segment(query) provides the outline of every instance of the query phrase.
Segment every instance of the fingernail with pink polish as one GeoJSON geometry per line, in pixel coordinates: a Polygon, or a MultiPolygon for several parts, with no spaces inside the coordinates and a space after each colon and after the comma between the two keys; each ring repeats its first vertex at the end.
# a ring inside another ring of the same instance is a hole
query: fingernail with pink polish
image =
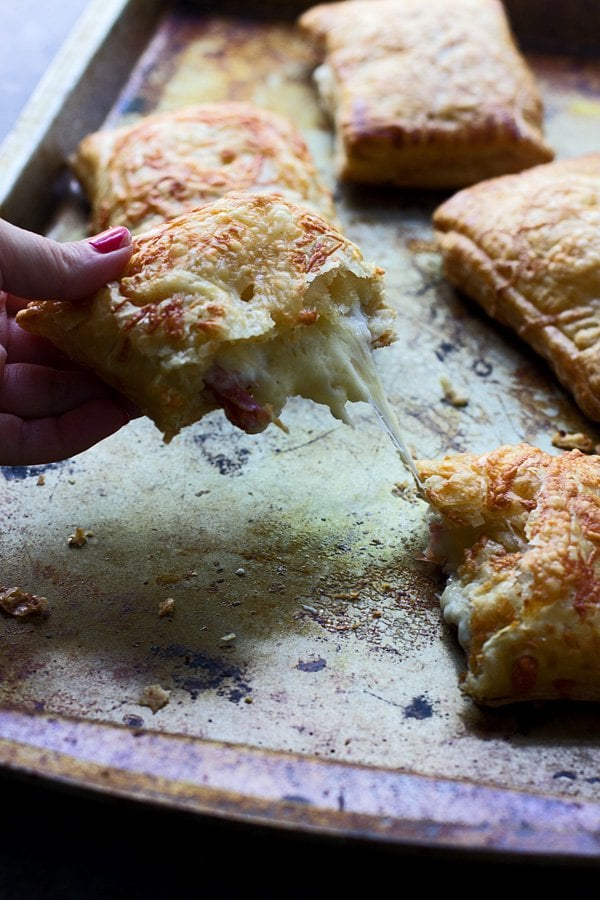
{"type": "Polygon", "coordinates": [[[107,229],[107,230],[90,239],[89,242],[99,253],[106,254],[110,253],[128,246],[131,244],[131,235],[128,229],[122,226],[107,229]]]}

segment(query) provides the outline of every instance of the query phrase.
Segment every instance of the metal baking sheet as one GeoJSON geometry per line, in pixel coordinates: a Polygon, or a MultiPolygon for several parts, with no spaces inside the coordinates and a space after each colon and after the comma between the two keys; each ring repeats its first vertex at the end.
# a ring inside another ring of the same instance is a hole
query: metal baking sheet
{"type": "MultiPolygon", "coordinates": [[[[426,510],[372,409],[359,403],[352,410],[354,428],[340,424],[324,409],[298,398],[283,411],[289,435],[275,428],[255,437],[238,431],[216,412],[165,445],[151,422],[140,419],[94,448],[61,464],[0,469],[2,582],[47,598],[48,614],[38,620],[1,618],[4,652],[0,661],[0,764],[84,787],[226,818],[436,848],[587,858],[598,856],[600,827],[600,731],[596,705],[538,704],[483,711],[459,692],[462,653],[437,608],[441,574],[420,558],[427,541],[426,510]],[[86,542],[74,547],[68,538],[81,528],[86,542]],[[174,613],[160,616],[160,603],[173,599],[174,613]]],[[[600,440],[540,360],[451,289],[442,278],[429,218],[444,194],[336,186],[331,165],[331,130],[319,107],[310,74],[316,60],[293,26],[302,4],[222,5],[218,14],[203,5],[104,1],[93,4],[0,152],[2,216],[61,239],[85,235],[86,207],[65,166],[70,153],[84,133],[156,110],[214,99],[250,100],[293,116],[335,194],[344,229],[370,259],[385,268],[389,302],[397,308],[400,340],[375,356],[382,379],[413,453],[422,457],[527,440],[551,452],[555,432],[582,432],[600,440]],[[443,386],[448,383],[469,399],[466,406],[451,405],[443,386]]],[[[545,95],[547,135],[561,157],[596,149],[600,140],[600,65],[587,54],[561,53],[542,42],[545,4],[537,3],[538,20],[523,20],[524,34],[539,41],[527,54],[545,95]]],[[[581,3],[582,34],[589,35],[600,23],[597,6],[581,3]]]]}

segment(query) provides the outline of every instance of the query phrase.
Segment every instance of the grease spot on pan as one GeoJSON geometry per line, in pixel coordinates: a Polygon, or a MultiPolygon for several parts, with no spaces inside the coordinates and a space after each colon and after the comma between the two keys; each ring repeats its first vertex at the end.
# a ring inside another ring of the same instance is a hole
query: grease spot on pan
{"type": "Polygon", "coordinates": [[[228,660],[191,650],[181,645],[172,645],[161,648],[152,648],[155,655],[174,660],[174,666],[171,676],[175,687],[188,693],[193,701],[201,694],[208,691],[215,691],[218,696],[223,697],[236,704],[251,694],[251,688],[248,682],[243,668],[228,660]]]}
{"type": "Polygon", "coordinates": [[[217,469],[223,475],[238,475],[250,457],[250,449],[244,446],[234,446],[229,440],[227,453],[223,453],[223,444],[222,435],[196,433],[193,438],[194,442],[200,449],[203,457],[212,467],[217,469]]]}
{"type": "Polygon", "coordinates": [[[578,775],[574,772],[569,770],[562,770],[557,772],[553,775],[553,779],[564,779],[573,781],[577,780],[578,775]]]}
{"type": "Polygon", "coordinates": [[[63,468],[64,463],[60,462],[58,463],[52,463],[44,465],[32,466],[12,466],[0,467],[3,476],[6,481],[19,481],[34,476],[38,476],[43,473],[55,469],[63,468]]]}
{"type": "Polygon", "coordinates": [[[316,672],[326,668],[326,661],[319,657],[314,659],[305,661],[299,660],[296,668],[301,671],[306,672],[316,672]]]}
{"type": "Polygon", "coordinates": [[[404,718],[411,718],[421,720],[431,718],[433,714],[433,709],[432,705],[423,695],[415,697],[409,705],[404,708],[404,718]]]}

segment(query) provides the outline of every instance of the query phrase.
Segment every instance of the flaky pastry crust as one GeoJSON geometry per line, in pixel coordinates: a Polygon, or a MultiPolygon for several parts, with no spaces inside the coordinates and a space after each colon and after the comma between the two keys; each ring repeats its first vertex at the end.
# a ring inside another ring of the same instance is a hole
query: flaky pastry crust
{"type": "Polygon", "coordinates": [[[443,257],[444,274],[453,285],[476,300],[491,317],[510,327],[548,361],[565,388],[571,392],[583,412],[593,421],[600,421],[600,153],[550,163],[516,175],[490,180],[457,193],[435,211],[434,224],[443,257]]]}
{"type": "Polygon", "coordinates": [[[331,194],[321,180],[305,141],[293,124],[281,115],[248,103],[223,102],[202,104],[146,116],[131,124],[115,129],[103,129],[85,137],[74,154],[72,166],[84,188],[92,208],[90,229],[95,232],[117,225],[123,225],[138,233],[221,197],[230,191],[249,190],[253,192],[278,193],[333,220],[335,215],[331,194]]]}
{"type": "Polygon", "coordinates": [[[550,160],[554,154],[542,135],[543,109],[536,81],[514,42],[501,1],[495,0],[348,0],[314,6],[299,18],[299,25],[320,49],[322,63],[315,73],[319,94],[335,125],[337,169],[341,179],[372,184],[383,183],[413,187],[461,187],[485,178],[516,171],[550,160]]]}
{"type": "Polygon", "coordinates": [[[576,449],[556,457],[528,444],[501,447],[484,455],[467,453],[416,462],[425,495],[434,513],[428,557],[445,566],[449,577],[440,601],[446,619],[458,627],[458,637],[466,652],[468,667],[462,686],[465,692],[481,703],[494,705],[518,701],[554,699],[600,700],[600,457],[585,455],[576,449]]]}
{"type": "Polygon", "coordinates": [[[25,330],[47,337],[71,358],[95,370],[103,379],[133,401],[162,431],[167,442],[183,427],[222,407],[233,423],[247,432],[260,432],[278,417],[288,397],[297,394],[329,406],[336,417],[345,420],[345,401],[368,400],[354,371],[351,344],[356,341],[363,351],[388,344],[393,338],[393,312],[384,300],[382,270],[365,262],[359,249],[323,218],[278,196],[236,192],[134,238],[133,256],[120,278],[83,301],[31,302],[16,318],[25,330]]]}

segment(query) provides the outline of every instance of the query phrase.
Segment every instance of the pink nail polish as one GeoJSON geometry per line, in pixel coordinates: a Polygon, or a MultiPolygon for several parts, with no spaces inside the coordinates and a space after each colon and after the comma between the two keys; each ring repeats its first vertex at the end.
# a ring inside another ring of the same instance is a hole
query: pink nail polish
{"type": "Polygon", "coordinates": [[[107,230],[90,239],[89,242],[97,251],[103,254],[107,254],[123,248],[129,246],[131,242],[131,236],[129,230],[121,225],[107,230]]]}

